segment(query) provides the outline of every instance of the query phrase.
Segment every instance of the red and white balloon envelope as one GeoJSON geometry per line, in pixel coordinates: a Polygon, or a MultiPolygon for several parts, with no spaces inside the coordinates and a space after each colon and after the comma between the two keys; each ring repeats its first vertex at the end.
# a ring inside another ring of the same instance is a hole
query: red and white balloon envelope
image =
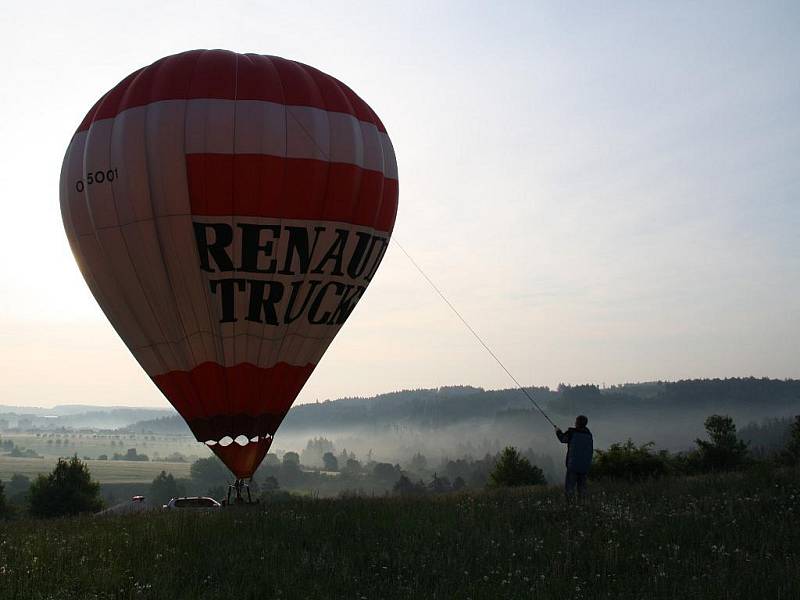
{"type": "Polygon", "coordinates": [[[250,478],[267,452],[275,432],[317,364],[372,280],[387,248],[398,206],[398,179],[395,155],[385,127],[368,105],[343,83],[312,67],[281,58],[216,50],[197,50],[166,57],[129,75],[100,99],[81,122],[66,151],[60,181],[61,210],[69,243],[89,288],[132,354],[184,419],[199,441],[206,442],[238,478],[250,478]]]}

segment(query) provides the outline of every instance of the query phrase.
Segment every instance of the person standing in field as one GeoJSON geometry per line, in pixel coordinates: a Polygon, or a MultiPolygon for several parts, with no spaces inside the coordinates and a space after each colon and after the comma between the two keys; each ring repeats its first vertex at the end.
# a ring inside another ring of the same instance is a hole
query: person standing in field
{"type": "Polygon", "coordinates": [[[559,441],[567,445],[566,465],[565,492],[568,502],[573,499],[576,487],[579,498],[585,498],[587,490],[587,477],[591,464],[593,453],[593,436],[587,427],[589,418],[580,414],[575,421],[575,427],[571,427],[565,432],[556,426],[556,435],[559,441]]]}

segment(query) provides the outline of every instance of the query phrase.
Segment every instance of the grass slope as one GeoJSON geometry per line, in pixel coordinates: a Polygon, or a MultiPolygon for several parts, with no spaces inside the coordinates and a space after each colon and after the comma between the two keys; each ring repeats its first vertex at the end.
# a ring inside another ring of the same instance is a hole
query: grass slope
{"type": "Polygon", "coordinates": [[[546,488],[421,498],[294,499],[250,509],[226,509],[214,514],[160,513],[109,518],[87,517],[49,521],[24,520],[0,522],[0,598],[473,598],[663,598],[700,599],[757,598],[800,598],[800,527],[798,523],[799,471],[763,471],[665,481],[636,485],[594,485],[592,501],[583,506],[567,508],[557,488],[546,488]]]}

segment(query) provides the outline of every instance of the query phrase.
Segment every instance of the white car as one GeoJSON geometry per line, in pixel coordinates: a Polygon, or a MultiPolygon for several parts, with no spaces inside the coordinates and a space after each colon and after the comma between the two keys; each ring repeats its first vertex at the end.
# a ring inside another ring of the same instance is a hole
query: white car
{"type": "Polygon", "coordinates": [[[190,509],[210,510],[222,508],[221,504],[212,498],[208,497],[181,497],[179,498],[172,498],[167,504],[163,505],[163,509],[190,509]]]}

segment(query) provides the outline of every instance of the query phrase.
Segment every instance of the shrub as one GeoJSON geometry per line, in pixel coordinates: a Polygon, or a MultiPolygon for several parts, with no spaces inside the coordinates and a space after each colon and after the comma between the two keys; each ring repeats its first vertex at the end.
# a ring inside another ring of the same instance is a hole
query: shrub
{"type": "Polygon", "coordinates": [[[145,454],[139,454],[136,448],[129,448],[125,454],[118,453],[114,453],[112,460],[133,461],[149,461],[149,457],[145,454]]]}
{"type": "Polygon", "coordinates": [[[785,448],[781,454],[781,462],[791,465],[795,465],[800,464],[800,415],[797,415],[791,427],[789,440],[785,448]]]}
{"type": "Polygon", "coordinates": [[[30,487],[29,495],[30,501],[30,511],[33,516],[52,517],[90,512],[96,512],[102,508],[102,502],[99,492],[100,488],[99,483],[93,481],[87,467],[76,455],[68,460],[60,458],[52,473],[46,476],[40,474],[30,487]]]}
{"type": "Polygon", "coordinates": [[[351,458],[346,461],[345,466],[343,472],[348,475],[356,475],[361,473],[361,463],[354,458],[351,458]]]}
{"type": "Polygon", "coordinates": [[[223,484],[231,479],[231,473],[218,457],[214,456],[206,458],[201,458],[192,463],[190,467],[190,476],[194,487],[205,490],[223,484]]]}
{"type": "Polygon", "coordinates": [[[502,451],[489,478],[489,487],[510,487],[530,485],[539,485],[547,483],[541,469],[534,465],[526,458],[520,455],[516,448],[509,446],[502,451]]]}
{"type": "Polygon", "coordinates": [[[711,441],[697,439],[696,443],[698,447],[696,453],[693,458],[700,470],[705,471],[730,470],[741,466],[747,461],[748,455],[747,444],[739,439],[736,433],[736,427],[732,418],[728,416],[718,415],[711,415],[706,420],[704,426],[711,441]]]}
{"type": "Polygon", "coordinates": [[[171,473],[169,474],[162,470],[160,474],[154,478],[149,491],[148,500],[153,504],[158,505],[162,505],[169,501],[171,498],[184,496],[186,493],[183,485],[177,481],[171,473]]]}
{"type": "Polygon", "coordinates": [[[399,465],[393,465],[390,463],[383,463],[379,462],[374,465],[372,472],[374,478],[379,481],[384,483],[393,484],[399,479],[402,474],[399,465]]]}
{"type": "Polygon", "coordinates": [[[617,443],[613,444],[606,450],[596,450],[590,474],[593,479],[622,479],[631,481],[662,477],[669,472],[669,458],[666,452],[655,453],[652,449],[654,445],[652,441],[638,446],[629,438],[624,444],[617,443]]]}
{"type": "Polygon", "coordinates": [[[338,471],[338,460],[335,455],[331,452],[327,452],[322,455],[323,466],[326,471],[338,471]]]}
{"type": "Polygon", "coordinates": [[[267,476],[264,480],[262,486],[264,492],[271,492],[278,491],[280,488],[279,481],[273,476],[267,476]]]}
{"type": "Polygon", "coordinates": [[[421,495],[426,492],[426,485],[421,481],[414,483],[406,476],[402,475],[394,485],[393,488],[394,493],[402,496],[421,495]]]}
{"type": "Polygon", "coordinates": [[[4,491],[4,487],[2,481],[0,481],[0,518],[6,517],[9,513],[9,507],[7,503],[6,504],[6,499],[4,491]]]}
{"type": "Polygon", "coordinates": [[[444,493],[452,491],[452,485],[450,481],[447,477],[439,477],[435,472],[433,478],[427,487],[430,491],[434,493],[444,493]]]}
{"type": "Polygon", "coordinates": [[[14,473],[5,485],[5,491],[8,502],[19,505],[23,505],[27,503],[27,498],[31,482],[29,478],[19,473],[14,473]]]}

